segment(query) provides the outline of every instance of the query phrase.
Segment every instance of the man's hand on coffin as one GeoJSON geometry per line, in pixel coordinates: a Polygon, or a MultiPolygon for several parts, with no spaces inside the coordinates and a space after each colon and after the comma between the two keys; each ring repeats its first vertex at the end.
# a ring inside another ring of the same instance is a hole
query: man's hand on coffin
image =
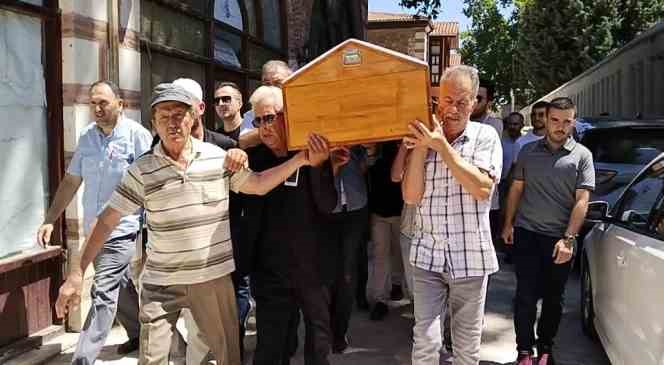
{"type": "Polygon", "coordinates": [[[331,152],[331,162],[333,169],[334,175],[336,176],[342,167],[346,165],[349,161],[351,157],[350,149],[346,146],[340,146],[334,148],[331,152]]]}
{"type": "Polygon", "coordinates": [[[442,127],[435,113],[432,117],[432,127],[431,131],[425,124],[418,120],[416,120],[409,125],[409,129],[413,135],[404,137],[403,141],[408,148],[420,148],[425,147],[435,149],[435,146],[441,143],[444,143],[445,139],[442,127]]]}
{"type": "Polygon", "coordinates": [[[309,135],[307,152],[308,164],[312,166],[318,166],[330,158],[330,150],[328,141],[322,136],[315,134],[311,134],[309,135]]]}

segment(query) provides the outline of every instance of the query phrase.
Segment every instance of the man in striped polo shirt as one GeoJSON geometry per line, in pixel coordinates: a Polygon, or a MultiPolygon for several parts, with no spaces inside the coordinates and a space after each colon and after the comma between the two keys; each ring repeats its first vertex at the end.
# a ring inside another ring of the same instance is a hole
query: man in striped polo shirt
{"type": "Polygon", "coordinates": [[[155,88],[152,103],[152,123],[162,141],[131,165],[127,174],[111,197],[108,205],[100,215],[88,240],[78,268],[72,270],[67,280],[60,289],[56,310],[60,318],[80,300],[82,273],[102,246],[107,236],[123,216],[144,207],[150,236],[145,266],[141,279],[140,320],[142,324],[139,365],[167,364],[171,339],[180,310],[189,308],[219,365],[239,365],[240,361],[236,305],[230,274],[235,268],[233,258],[228,217],[228,190],[262,196],[284,181],[299,168],[307,165],[330,152],[310,149],[300,152],[279,166],[257,173],[246,168],[246,154],[239,150],[226,151],[193,138],[190,134],[194,119],[195,98],[182,87],[171,84],[160,84],[155,88]]]}

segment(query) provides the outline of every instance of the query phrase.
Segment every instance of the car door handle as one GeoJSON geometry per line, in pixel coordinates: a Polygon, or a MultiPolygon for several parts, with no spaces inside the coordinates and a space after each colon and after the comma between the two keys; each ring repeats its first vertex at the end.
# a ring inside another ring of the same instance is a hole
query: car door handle
{"type": "Polygon", "coordinates": [[[619,267],[623,267],[627,266],[626,263],[625,256],[623,255],[618,255],[617,257],[616,255],[617,266],[619,267]]]}

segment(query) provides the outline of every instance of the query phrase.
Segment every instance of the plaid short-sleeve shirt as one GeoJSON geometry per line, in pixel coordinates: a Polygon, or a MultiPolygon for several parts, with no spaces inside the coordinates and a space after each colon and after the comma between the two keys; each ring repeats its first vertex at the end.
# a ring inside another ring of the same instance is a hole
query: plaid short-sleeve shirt
{"type": "MultiPolygon", "coordinates": [[[[430,151],[425,163],[425,185],[423,197],[416,214],[410,257],[411,263],[418,268],[435,272],[448,272],[453,279],[488,275],[498,270],[498,264],[491,237],[489,215],[491,200],[478,201],[456,180],[442,159],[436,152],[430,151]]],[[[496,182],[500,180],[502,166],[502,148],[497,132],[490,126],[474,122],[468,122],[466,129],[452,144],[453,148],[467,161],[490,175],[496,182]]]]}

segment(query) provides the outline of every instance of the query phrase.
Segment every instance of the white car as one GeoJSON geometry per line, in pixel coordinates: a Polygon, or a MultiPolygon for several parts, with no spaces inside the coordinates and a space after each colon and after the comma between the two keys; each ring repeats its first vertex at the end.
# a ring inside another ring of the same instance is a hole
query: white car
{"type": "Polygon", "coordinates": [[[664,255],[664,154],[660,154],[638,174],[626,188],[610,212],[608,202],[594,202],[589,205],[587,220],[596,223],[585,239],[581,263],[582,283],[581,288],[582,324],[585,333],[600,340],[612,364],[617,365],[664,365],[664,255]]]}

